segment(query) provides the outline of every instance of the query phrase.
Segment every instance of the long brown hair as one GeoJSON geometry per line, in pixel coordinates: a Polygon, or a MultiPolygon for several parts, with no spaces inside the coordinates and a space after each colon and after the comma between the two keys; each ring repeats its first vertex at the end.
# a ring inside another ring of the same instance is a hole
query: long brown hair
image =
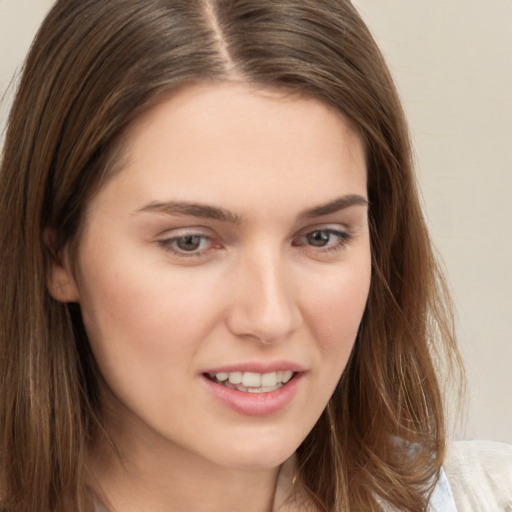
{"type": "Polygon", "coordinates": [[[61,304],[50,297],[45,283],[50,263],[64,246],[78,240],[82,216],[88,200],[115,169],[123,133],[140,112],[162,92],[190,82],[235,80],[271,88],[286,88],[313,96],[336,107],[357,128],[366,144],[373,270],[369,299],[352,356],[336,390],[321,418],[297,451],[297,495],[306,495],[319,511],[379,510],[384,502],[396,510],[423,511],[444,456],[445,429],[438,366],[446,360],[459,364],[453,334],[450,305],[432,251],[415,186],[407,128],[397,93],[383,59],[366,27],[349,0],[59,0],[48,14],[30,50],[9,119],[0,177],[0,348],[0,504],[12,512],[90,510],[92,499],[88,491],[85,459],[88,443],[102,429],[98,400],[98,373],[76,305],[61,304]],[[56,234],[51,244],[44,243],[44,231],[56,234]]]}

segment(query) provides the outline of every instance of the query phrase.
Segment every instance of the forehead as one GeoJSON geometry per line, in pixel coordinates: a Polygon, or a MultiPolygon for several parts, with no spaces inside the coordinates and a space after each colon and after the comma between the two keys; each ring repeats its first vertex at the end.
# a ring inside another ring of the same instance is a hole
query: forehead
{"type": "Polygon", "coordinates": [[[332,187],[339,193],[366,193],[366,173],[363,143],[351,124],[331,106],[316,99],[279,89],[267,90],[240,84],[222,83],[192,85],[161,95],[155,103],[136,119],[124,137],[121,154],[122,167],[119,173],[111,179],[106,188],[118,188],[117,196],[127,198],[136,190],[141,202],[164,199],[169,195],[178,200],[214,201],[244,207],[250,198],[253,205],[273,197],[277,201],[307,193],[314,202],[322,203],[332,187]],[[132,190],[120,190],[130,182],[132,190]]]}

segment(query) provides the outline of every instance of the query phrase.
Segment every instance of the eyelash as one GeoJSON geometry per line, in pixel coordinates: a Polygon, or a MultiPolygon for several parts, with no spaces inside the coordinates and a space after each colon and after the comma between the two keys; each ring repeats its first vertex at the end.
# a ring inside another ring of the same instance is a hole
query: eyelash
{"type": "MultiPolygon", "coordinates": [[[[352,241],[352,237],[348,232],[330,228],[323,229],[314,229],[298,236],[293,240],[292,245],[296,247],[309,245],[310,248],[321,253],[325,253],[342,250],[352,241]],[[315,234],[322,234],[329,237],[334,236],[338,238],[337,242],[330,245],[320,246],[316,246],[300,241],[315,234]]],[[[213,246],[213,239],[206,235],[192,232],[178,236],[160,240],[156,243],[165,250],[178,256],[186,258],[191,257],[203,257],[215,248],[211,246],[205,249],[196,249],[191,251],[187,251],[176,247],[177,243],[188,238],[198,238],[200,244],[205,241],[210,241],[213,246]]]]}

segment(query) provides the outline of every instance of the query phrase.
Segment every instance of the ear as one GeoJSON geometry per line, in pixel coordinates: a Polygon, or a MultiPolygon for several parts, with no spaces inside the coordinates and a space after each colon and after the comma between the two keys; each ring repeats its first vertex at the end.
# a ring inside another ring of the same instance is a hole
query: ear
{"type": "Polygon", "coordinates": [[[44,233],[44,241],[52,254],[52,258],[47,276],[47,287],[50,294],[53,298],[61,302],[79,302],[80,297],[78,288],[69,263],[69,257],[67,249],[58,252],[54,249],[56,245],[55,242],[56,238],[55,233],[51,230],[47,229],[44,233]]]}

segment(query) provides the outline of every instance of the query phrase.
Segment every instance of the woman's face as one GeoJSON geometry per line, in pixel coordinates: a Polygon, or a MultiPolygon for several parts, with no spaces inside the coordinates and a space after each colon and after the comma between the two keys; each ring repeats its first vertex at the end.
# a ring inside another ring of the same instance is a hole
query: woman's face
{"type": "Polygon", "coordinates": [[[314,425],[326,405],[346,365],[366,303],[370,281],[370,245],[367,219],[365,154],[361,140],[343,118],[321,102],[275,91],[258,91],[242,85],[194,85],[170,94],[136,121],[126,140],[125,165],[89,203],[78,251],[77,274],[62,286],[63,269],[55,269],[50,289],[60,288],[60,299],[79,302],[94,355],[109,390],[104,394],[116,416],[106,420],[119,439],[129,439],[135,449],[169,450],[225,466],[253,468],[275,467],[292,454],[314,425]]]}

